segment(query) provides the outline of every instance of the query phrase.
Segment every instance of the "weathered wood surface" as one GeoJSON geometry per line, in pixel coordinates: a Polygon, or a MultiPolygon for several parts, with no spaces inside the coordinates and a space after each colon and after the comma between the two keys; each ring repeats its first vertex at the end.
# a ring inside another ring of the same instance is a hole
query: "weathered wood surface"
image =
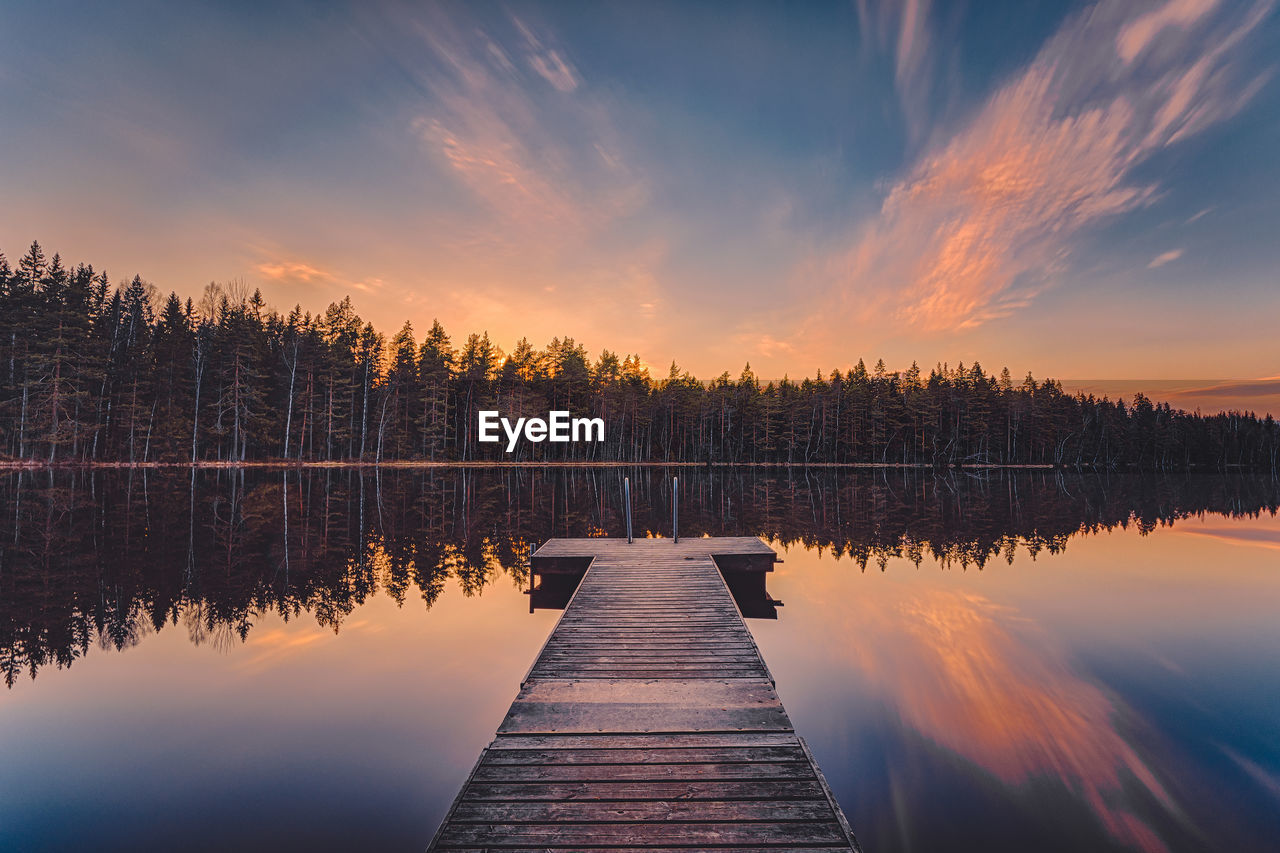
{"type": "Polygon", "coordinates": [[[562,566],[586,559],[590,565],[571,601],[536,660],[490,746],[485,749],[433,841],[433,850],[691,850],[746,851],[857,850],[856,840],[803,741],[796,735],[758,650],[714,562],[726,554],[771,569],[774,553],[754,537],[681,540],[551,540],[534,555],[535,564],[562,566]]]}

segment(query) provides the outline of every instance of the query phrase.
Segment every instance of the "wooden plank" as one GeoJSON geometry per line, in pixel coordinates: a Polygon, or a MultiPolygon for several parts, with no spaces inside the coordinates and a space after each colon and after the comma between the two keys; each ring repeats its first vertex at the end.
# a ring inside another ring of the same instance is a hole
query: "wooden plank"
{"type": "Polygon", "coordinates": [[[438,843],[443,846],[483,843],[502,847],[533,844],[566,847],[588,844],[765,844],[780,845],[824,843],[835,844],[844,841],[842,828],[835,820],[822,821],[784,822],[667,823],[663,822],[578,824],[568,823],[538,824],[470,824],[450,821],[438,843]]]}
{"type": "Polygon", "coordinates": [[[687,554],[727,554],[744,553],[774,554],[772,549],[756,537],[719,537],[699,539],[683,539],[678,545],[669,539],[638,539],[632,544],[626,543],[625,539],[603,538],[596,539],[552,539],[543,544],[535,553],[535,557],[556,555],[575,556],[633,552],[643,550],[659,553],[675,554],[681,557],[687,554]]]}
{"type": "Polygon", "coordinates": [[[694,637],[711,633],[723,632],[731,636],[737,634],[735,622],[727,618],[707,619],[695,617],[683,618],[674,617],[667,620],[636,618],[604,620],[574,620],[566,623],[557,629],[558,636],[576,635],[585,636],[602,633],[611,635],[634,634],[645,636],[685,636],[694,637]]]}
{"type": "Polygon", "coordinates": [[[694,781],[596,782],[553,782],[531,783],[475,782],[467,784],[462,801],[473,799],[509,801],[524,800],[551,801],[610,801],[621,802],[717,800],[774,801],[790,799],[808,799],[823,798],[823,789],[817,780],[699,780],[694,781]]]}
{"type": "Polygon", "coordinates": [[[641,661],[630,663],[624,661],[597,663],[586,661],[565,661],[540,664],[536,672],[558,672],[561,678],[568,679],[592,677],[635,678],[696,678],[715,679],[717,672],[724,674],[720,677],[736,677],[745,673],[756,679],[762,675],[759,669],[754,663],[711,662],[674,664],[649,661],[641,661]],[[695,676],[688,673],[700,673],[695,676]]]}
{"type": "Polygon", "coordinates": [[[785,762],[759,762],[716,764],[660,764],[656,763],[634,764],[559,765],[555,764],[534,765],[496,764],[485,763],[476,769],[472,778],[478,781],[573,782],[578,781],[658,781],[737,780],[747,779],[770,780],[807,780],[816,778],[808,761],[801,760],[785,762]]]}
{"type": "Polygon", "coordinates": [[[720,665],[727,666],[744,666],[759,672],[759,661],[745,653],[721,654],[669,654],[656,656],[651,652],[637,652],[633,654],[562,654],[539,661],[539,665],[548,664],[570,666],[590,666],[629,665],[634,666],[638,663],[653,663],[658,666],[668,666],[675,670],[683,666],[703,667],[720,665]]]}
{"type": "Polygon", "coordinates": [[[808,750],[794,732],[767,669],[715,562],[745,570],[771,571],[775,554],[757,538],[644,540],[631,544],[610,539],[552,540],[537,550],[532,561],[557,571],[583,565],[585,574],[531,669],[490,747],[486,749],[432,843],[432,849],[473,850],[701,850],[857,850],[856,842],[808,750]]]}
{"type": "Polygon", "coordinates": [[[649,681],[666,680],[686,681],[693,679],[760,679],[759,669],[749,666],[731,667],[727,665],[686,666],[675,668],[652,664],[625,665],[609,664],[596,667],[564,664],[541,667],[534,671],[534,678],[542,679],[607,681],[622,678],[644,679],[649,681]]]}
{"type": "Polygon", "coordinates": [[[793,733],[751,732],[719,733],[669,733],[661,735],[626,735],[595,733],[576,735],[525,735],[509,734],[497,736],[489,748],[490,753],[506,750],[642,749],[650,752],[668,749],[727,747],[735,748],[755,746],[798,746],[801,740],[793,733]]]}
{"type": "Polygon", "coordinates": [[[520,732],[615,731],[696,731],[706,729],[791,729],[791,725],[772,685],[760,679],[665,679],[617,678],[575,681],[561,680],[532,680],[524,686],[499,729],[500,733],[520,732]]]}
{"type": "Polygon", "coordinates": [[[723,641],[714,644],[675,639],[620,640],[615,642],[609,642],[608,638],[591,638],[572,643],[564,639],[548,645],[547,654],[581,654],[598,653],[627,655],[632,654],[678,654],[716,656],[735,654],[758,660],[754,645],[741,641],[737,642],[723,641]]]}
{"type": "MultiPolygon", "coordinates": [[[[650,658],[657,662],[675,660],[694,661],[700,659],[710,661],[731,662],[735,659],[758,667],[758,663],[749,653],[750,649],[742,647],[691,653],[687,656],[680,656],[677,650],[636,649],[632,651],[597,648],[564,653],[555,657],[548,657],[546,662],[554,663],[559,661],[582,660],[590,659],[599,655],[610,655],[623,660],[632,660],[650,658]]],[[[540,660],[537,665],[541,665],[545,662],[540,660]]]]}
{"type": "MultiPolygon", "coordinates": [[[[723,709],[707,706],[639,706],[626,704],[548,703],[533,705],[516,703],[504,721],[502,732],[561,732],[576,733],[598,731],[639,732],[749,730],[791,730],[790,722],[781,706],[742,707],[723,709]]],[[[679,679],[650,679],[653,684],[682,683],[679,679]]]]}
{"type": "MultiPolygon", "coordinates": [[[[706,648],[739,648],[752,645],[743,639],[713,638],[688,639],[673,637],[662,637],[640,640],[617,640],[617,642],[606,642],[594,643],[589,639],[578,639],[570,641],[567,637],[556,638],[556,645],[568,649],[591,648],[615,648],[619,649],[642,648],[673,648],[678,649],[687,648],[691,649],[706,648]]],[[[547,647],[553,647],[549,642],[547,647]]]]}
{"type": "MultiPolygon", "coordinates": [[[[600,847],[575,845],[571,848],[576,853],[776,853],[783,848],[789,853],[829,853],[833,850],[849,849],[844,845],[802,846],[789,844],[784,847],[730,846],[701,847],[684,845],[677,847],[655,846],[646,845],[642,847],[623,846],[600,847]]],[[[443,846],[432,849],[466,851],[487,851],[500,849],[506,853],[545,853],[549,850],[562,849],[550,844],[539,845],[534,847],[499,847],[489,844],[443,846]]]]}
{"type": "MultiPolygon", "coordinates": [[[[676,611],[669,608],[663,610],[661,616],[650,613],[636,613],[594,614],[586,616],[561,617],[562,628],[584,623],[588,624],[609,625],[623,624],[637,620],[646,624],[661,625],[695,620],[701,623],[714,623],[736,631],[739,627],[738,617],[736,613],[715,613],[688,611],[676,611]]],[[[589,606],[589,601],[583,605],[589,606]]]]}
{"type": "Polygon", "coordinates": [[[831,820],[831,809],[824,797],[818,799],[764,802],[748,801],[720,801],[580,802],[527,802],[464,801],[454,813],[453,821],[463,823],[541,823],[564,822],[587,823],[630,822],[656,822],[795,821],[812,821],[831,820]]]}
{"type": "Polygon", "coordinates": [[[567,663],[542,665],[534,672],[546,675],[554,672],[557,679],[594,679],[643,678],[647,680],[664,679],[686,680],[696,678],[706,679],[751,677],[759,678],[761,674],[757,666],[745,664],[733,665],[729,664],[665,665],[645,662],[635,664],[611,663],[597,665],[588,663],[567,663]]]}
{"type": "Polygon", "coordinates": [[[485,765],[520,764],[588,764],[703,763],[800,761],[807,761],[804,750],[797,744],[793,746],[770,746],[676,747],[660,750],[644,747],[584,747],[549,750],[543,749],[523,749],[487,750],[485,765]]]}

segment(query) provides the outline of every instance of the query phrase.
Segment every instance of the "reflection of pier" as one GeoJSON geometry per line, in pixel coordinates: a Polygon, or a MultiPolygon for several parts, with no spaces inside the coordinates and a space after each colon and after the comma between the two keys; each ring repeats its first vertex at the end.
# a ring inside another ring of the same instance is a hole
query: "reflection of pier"
{"type": "Polygon", "coordinates": [[[432,843],[432,849],[674,848],[679,847],[857,849],[855,839],[806,747],[795,732],[725,579],[734,577],[745,592],[769,601],[763,582],[777,557],[755,538],[696,538],[681,540],[566,539],[547,542],[532,558],[532,571],[541,580],[532,593],[532,607],[569,597],[564,614],[540,653],[491,744],[484,751],[432,843]]]}

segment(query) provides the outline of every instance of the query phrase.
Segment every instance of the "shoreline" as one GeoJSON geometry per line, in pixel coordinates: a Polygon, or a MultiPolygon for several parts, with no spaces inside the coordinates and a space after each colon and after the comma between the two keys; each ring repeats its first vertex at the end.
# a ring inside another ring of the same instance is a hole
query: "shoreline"
{"type": "Polygon", "coordinates": [[[727,468],[911,470],[938,471],[1032,470],[1133,473],[1274,473],[1265,468],[1255,468],[1234,464],[1219,468],[1138,469],[1128,465],[1115,467],[1088,465],[1081,466],[1047,463],[964,463],[960,464],[841,462],[713,462],[667,461],[497,461],[485,460],[436,462],[423,460],[367,461],[303,461],[269,460],[235,462],[204,460],[193,463],[166,461],[128,462],[91,461],[55,462],[0,460],[0,471],[51,470],[96,470],[225,469],[232,470],[251,469],[272,470],[295,469],[494,469],[517,468],[727,468]]]}

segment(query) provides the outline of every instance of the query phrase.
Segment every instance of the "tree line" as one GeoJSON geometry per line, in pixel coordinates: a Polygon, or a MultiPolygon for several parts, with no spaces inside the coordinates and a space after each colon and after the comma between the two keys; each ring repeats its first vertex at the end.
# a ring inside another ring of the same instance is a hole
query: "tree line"
{"type": "MultiPolygon", "coordinates": [[[[95,646],[125,649],[154,631],[184,629],[193,643],[241,643],[266,612],[289,619],[306,617],[334,631],[370,597],[383,593],[402,605],[430,609],[442,594],[476,595],[497,582],[528,588],[528,557],[537,544],[555,536],[619,535],[624,531],[622,477],[630,476],[636,535],[670,534],[670,468],[320,469],[87,470],[74,468],[13,471],[0,475],[0,671],[8,687],[48,666],[67,667],[95,646]]],[[[1058,471],[951,471],[721,468],[680,470],[680,524],[684,535],[759,535],[782,546],[817,549],[844,561],[849,571],[885,571],[892,560],[956,570],[981,570],[993,560],[1012,562],[1063,551],[1072,537],[1131,525],[1143,533],[1191,516],[1250,517],[1278,512],[1280,483],[1269,475],[1164,475],[1058,471]]]]}
{"type": "Polygon", "coordinates": [[[1167,470],[1278,470],[1280,428],[1273,416],[1242,412],[1206,415],[1177,410],[1139,394],[1130,402],[1064,392],[1060,382],[986,372],[978,363],[890,372],[881,361],[799,380],[761,381],[747,365],[739,375],[700,380],[673,363],[665,377],[653,377],[639,355],[602,351],[594,360],[574,338],[555,338],[543,349],[523,338],[506,354],[484,333],[471,333],[457,346],[438,321],[420,338],[408,322],[390,339],[359,317],[348,297],[313,316],[297,307],[286,314],[270,309],[261,293],[238,282],[208,285],[199,301],[160,293],[137,275],[119,286],[88,264],[70,266],[35,243],[14,265],[0,252],[0,458],[41,463],[297,461],[301,462],[466,461],[601,461],[795,464],[1020,465],[1167,470]],[[520,443],[515,451],[476,440],[478,411],[496,408],[509,418],[543,416],[552,409],[605,420],[604,443],[520,443]]]}

